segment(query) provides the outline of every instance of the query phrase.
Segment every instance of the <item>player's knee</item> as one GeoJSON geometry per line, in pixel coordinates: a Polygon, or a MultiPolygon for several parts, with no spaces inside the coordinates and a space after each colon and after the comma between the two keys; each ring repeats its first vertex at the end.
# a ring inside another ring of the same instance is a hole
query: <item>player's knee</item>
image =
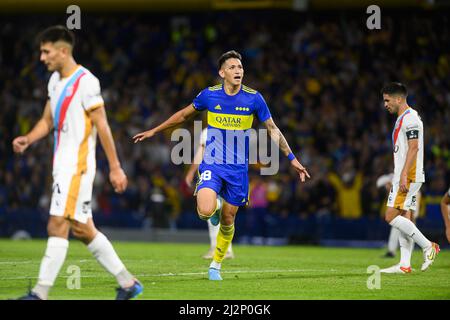
{"type": "Polygon", "coordinates": [[[389,223],[393,220],[393,218],[390,214],[386,214],[385,217],[384,216],[386,222],[389,223]]]}
{"type": "Polygon", "coordinates": [[[92,230],[85,225],[83,225],[79,223],[73,223],[72,226],[71,230],[74,237],[81,241],[85,243],[88,243],[92,241],[95,236],[95,230],[92,230]]]}
{"type": "Polygon", "coordinates": [[[215,205],[209,204],[202,204],[198,203],[197,206],[197,210],[198,216],[202,219],[208,219],[214,214],[216,207],[215,205]]]}
{"type": "Polygon", "coordinates": [[[47,226],[47,232],[49,236],[54,237],[63,237],[67,236],[67,226],[63,223],[59,223],[53,220],[50,220],[47,226]]]}

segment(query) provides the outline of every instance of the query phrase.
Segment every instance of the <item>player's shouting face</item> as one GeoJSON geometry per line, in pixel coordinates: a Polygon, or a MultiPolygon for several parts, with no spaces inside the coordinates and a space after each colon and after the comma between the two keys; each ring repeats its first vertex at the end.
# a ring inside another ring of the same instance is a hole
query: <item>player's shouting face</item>
{"type": "Polygon", "coordinates": [[[223,64],[220,70],[219,71],[219,75],[227,82],[234,86],[237,86],[241,84],[243,79],[244,71],[242,64],[240,60],[236,58],[228,58],[223,64]]]}

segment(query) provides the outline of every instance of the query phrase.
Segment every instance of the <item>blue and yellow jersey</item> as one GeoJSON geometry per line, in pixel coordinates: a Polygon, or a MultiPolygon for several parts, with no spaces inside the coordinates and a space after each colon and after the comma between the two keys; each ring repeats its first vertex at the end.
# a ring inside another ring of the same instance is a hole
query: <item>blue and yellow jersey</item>
{"type": "Polygon", "coordinates": [[[217,165],[222,170],[232,170],[247,171],[248,167],[249,149],[249,130],[252,126],[253,121],[255,114],[259,121],[264,122],[272,116],[264,99],[260,93],[242,84],[240,91],[236,94],[231,96],[226,93],[222,84],[214,86],[206,88],[200,92],[193,102],[194,108],[199,111],[207,110],[208,133],[206,141],[206,145],[202,164],[210,164],[217,165]]]}

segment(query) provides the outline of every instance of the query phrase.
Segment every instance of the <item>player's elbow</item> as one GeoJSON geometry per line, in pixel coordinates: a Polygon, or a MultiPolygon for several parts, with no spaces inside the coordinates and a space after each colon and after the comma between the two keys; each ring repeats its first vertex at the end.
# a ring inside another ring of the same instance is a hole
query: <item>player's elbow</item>
{"type": "Polygon", "coordinates": [[[409,146],[409,150],[412,152],[417,153],[419,149],[419,147],[418,143],[413,143],[415,144],[410,144],[409,146]]]}

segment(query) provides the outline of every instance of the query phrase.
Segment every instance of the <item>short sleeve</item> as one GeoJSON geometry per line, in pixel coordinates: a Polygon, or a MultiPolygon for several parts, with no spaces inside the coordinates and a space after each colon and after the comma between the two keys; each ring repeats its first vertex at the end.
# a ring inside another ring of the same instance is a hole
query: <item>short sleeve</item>
{"type": "Polygon", "coordinates": [[[194,108],[198,111],[202,111],[206,109],[207,109],[207,101],[209,93],[209,91],[208,89],[204,89],[194,98],[193,103],[194,108]]]}
{"type": "Polygon", "coordinates": [[[91,75],[87,75],[81,79],[81,83],[80,83],[82,91],[81,90],[82,98],[82,104],[84,109],[89,112],[100,107],[104,105],[104,101],[101,95],[101,91],[100,84],[99,80],[95,77],[91,75]]]}
{"type": "Polygon", "coordinates": [[[416,117],[412,116],[405,116],[404,121],[404,125],[403,125],[407,140],[416,139],[418,139],[421,128],[419,121],[416,117]]]}
{"type": "Polygon", "coordinates": [[[256,95],[255,100],[256,114],[259,120],[259,121],[264,122],[270,118],[271,116],[269,109],[264,99],[260,93],[258,92],[256,95]]]}

